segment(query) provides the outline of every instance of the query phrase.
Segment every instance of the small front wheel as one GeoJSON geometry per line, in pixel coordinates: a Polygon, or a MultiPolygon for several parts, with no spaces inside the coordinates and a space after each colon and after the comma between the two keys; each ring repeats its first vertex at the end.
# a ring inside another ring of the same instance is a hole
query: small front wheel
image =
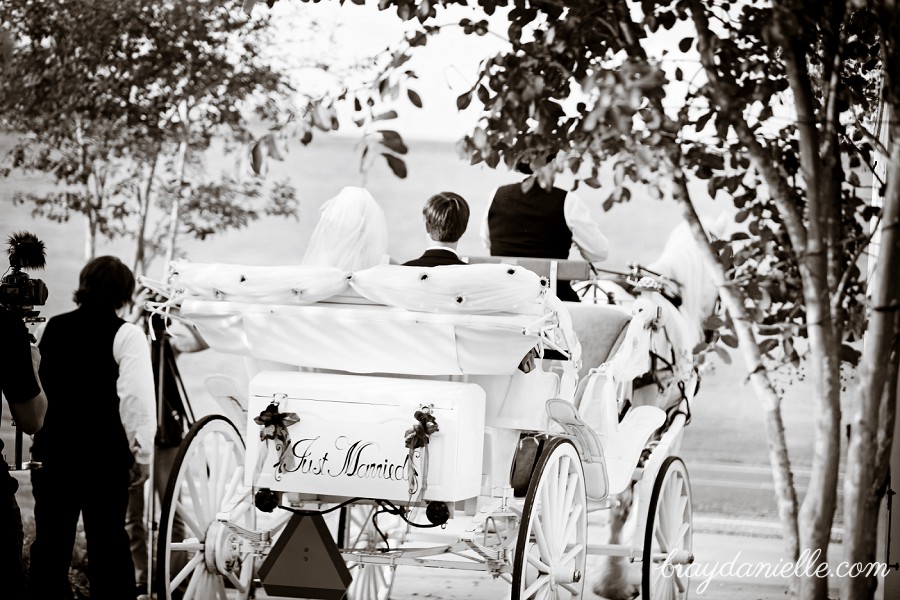
{"type": "Polygon", "coordinates": [[[685,465],[681,459],[671,456],[663,461],[654,484],[649,503],[642,562],[642,600],[687,600],[689,588],[688,567],[692,559],[692,511],[690,483],[685,465]]]}

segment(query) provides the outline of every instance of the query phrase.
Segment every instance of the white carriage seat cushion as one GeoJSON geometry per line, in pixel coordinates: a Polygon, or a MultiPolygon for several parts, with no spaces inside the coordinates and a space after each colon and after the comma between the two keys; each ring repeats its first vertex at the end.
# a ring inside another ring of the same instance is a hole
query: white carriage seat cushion
{"type": "Polygon", "coordinates": [[[604,446],[607,471],[609,482],[609,494],[614,495],[620,493],[628,487],[643,450],[651,435],[661,427],[665,421],[666,416],[664,411],[654,406],[642,406],[631,408],[619,424],[617,430],[609,437],[604,446]]]}
{"type": "Polygon", "coordinates": [[[222,263],[204,263],[179,260],[170,265],[170,277],[176,293],[195,298],[233,302],[240,302],[297,305],[312,304],[345,292],[349,289],[349,273],[333,267],[301,265],[274,265],[264,266],[222,263]]]}
{"type": "Polygon", "coordinates": [[[474,314],[510,312],[520,314],[543,314],[544,298],[549,289],[549,281],[522,267],[496,264],[450,265],[434,267],[417,267],[398,265],[380,265],[352,273],[349,285],[362,296],[379,303],[421,312],[474,314]]]}
{"type": "Polygon", "coordinates": [[[583,379],[589,370],[609,360],[617,346],[631,318],[630,312],[623,307],[572,302],[566,304],[572,323],[576,335],[581,344],[582,365],[579,374],[579,379],[583,379]]]}

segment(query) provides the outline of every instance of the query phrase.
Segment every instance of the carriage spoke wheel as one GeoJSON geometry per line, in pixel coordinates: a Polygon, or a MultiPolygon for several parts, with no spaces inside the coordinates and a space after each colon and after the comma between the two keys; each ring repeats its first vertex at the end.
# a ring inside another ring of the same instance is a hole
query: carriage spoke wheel
{"type": "Polygon", "coordinates": [[[546,442],[533,472],[524,504],[513,565],[512,600],[569,600],[583,597],[584,573],[587,550],[586,543],[587,534],[586,499],[583,468],[577,451],[569,440],[555,438],[546,442]]]}
{"type": "MultiPolygon", "coordinates": [[[[351,505],[341,509],[341,521],[338,538],[341,546],[344,550],[359,549],[371,550],[387,548],[396,549],[404,542],[406,525],[399,516],[380,512],[377,517],[377,530],[373,521],[378,507],[373,505],[351,505]],[[379,531],[387,537],[387,544],[379,531]]],[[[387,600],[391,592],[395,575],[395,568],[389,565],[363,564],[348,560],[347,566],[351,573],[353,580],[347,591],[347,600],[387,600]]]]}
{"type": "Polygon", "coordinates": [[[256,523],[256,511],[249,491],[243,487],[245,448],[237,429],[230,421],[220,415],[210,415],[196,422],[182,442],[170,476],[162,506],[157,556],[157,597],[161,600],[245,600],[250,597],[254,571],[254,552],[237,532],[241,529],[253,531],[256,523]],[[231,508],[232,519],[226,523],[216,520],[217,513],[231,508]]]}
{"type": "Polygon", "coordinates": [[[683,600],[687,598],[689,589],[688,566],[692,559],[692,512],[690,484],[686,467],[681,459],[669,456],[662,464],[656,479],[648,507],[648,519],[645,536],[642,567],[642,600],[683,600]]]}

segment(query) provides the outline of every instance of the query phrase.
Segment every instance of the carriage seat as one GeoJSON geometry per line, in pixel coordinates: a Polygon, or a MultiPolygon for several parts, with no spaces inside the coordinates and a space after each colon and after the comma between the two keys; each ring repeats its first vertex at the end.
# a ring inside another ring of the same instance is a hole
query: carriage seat
{"type": "Polygon", "coordinates": [[[553,294],[557,293],[556,285],[558,279],[569,281],[583,281],[591,278],[591,267],[589,261],[545,258],[500,256],[471,256],[462,258],[469,264],[498,264],[518,265],[533,272],[542,277],[548,278],[553,294]]]}
{"type": "Polygon", "coordinates": [[[574,331],[581,344],[582,356],[582,363],[579,373],[579,380],[583,380],[590,370],[609,360],[621,342],[627,326],[631,319],[631,312],[627,308],[614,305],[603,305],[588,303],[566,303],[566,307],[571,318],[574,331]]]}

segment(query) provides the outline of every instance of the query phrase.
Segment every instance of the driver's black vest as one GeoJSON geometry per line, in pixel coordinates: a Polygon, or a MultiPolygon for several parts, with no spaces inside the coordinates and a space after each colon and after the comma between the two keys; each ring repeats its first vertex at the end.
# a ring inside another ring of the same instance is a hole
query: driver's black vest
{"type": "Polygon", "coordinates": [[[557,188],[547,191],[535,185],[526,193],[522,193],[521,184],[517,183],[498,188],[488,212],[488,221],[491,255],[566,259],[569,255],[572,242],[572,233],[565,221],[564,208],[567,191],[557,188]]]}

